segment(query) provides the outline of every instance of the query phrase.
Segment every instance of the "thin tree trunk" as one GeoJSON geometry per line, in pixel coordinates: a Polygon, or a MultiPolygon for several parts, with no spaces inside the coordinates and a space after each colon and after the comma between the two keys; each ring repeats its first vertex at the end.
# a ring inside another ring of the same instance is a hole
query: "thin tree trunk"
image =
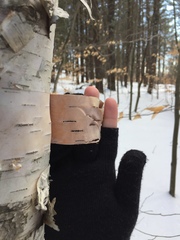
{"type": "MultiPolygon", "coordinates": [[[[83,9],[81,6],[79,13],[79,23],[80,27],[79,25],[80,36],[79,37],[80,45],[81,47],[84,43],[84,24],[83,17],[83,13],[82,9],[83,9]]],[[[80,82],[83,83],[84,83],[84,67],[85,69],[84,62],[83,49],[81,49],[80,52],[80,74],[81,78],[80,82]]]]}
{"type": "Polygon", "coordinates": [[[116,69],[118,69],[119,71],[116,72],[116,79],[117,83],[116,84],[117,88],[116,86],[117,96],[117,102],[119,105],[120,101],[119,90],[119,87],[120,83],[119,85],[120,80],[122,77],[121,78],[122,72],[120,70],[122,70],[122,63],[121,59],[122,51],[120,49],[120,45],[117,46],[116,55],[116,69]]]}
{"type": "Polygon", "coordinates": [[[76,58],[75,57],[75,61],[74,65],[75,63],[75,68],[74,73],[76,77],[76,83],[78,86],[80,82],[79,78],[80,80],[79,69],[80,69],[78,60],[80,59],[76,58]]]}
{"type": "Polygon", "coordinates": [[[105,92],[103,90],[103,80],[104,70],[102,64],[102,63],[99,59],[95,58],[94,60],[95,64],[96,83],[96,87],[99,91],[101,93],[105,92]]]}
{"type": "Polygon", "coordinates": [[[76,20],[78,12],[79,12],[80,4],[80,2],[77,2],[75,9],[74,16],[73,15],[71,26],[68,33],[65,41],[61,49],[61,54],[62,58],[61,62],[58,63],[58,65],[57,69],[58,69],[54,84],[53,92],[56,92],[57,90],[57,86],[60,74],[61,74],[63,63],[64,65],[64,53],[66,49],[66,47],[74,30],[76,20]]]}
{"type": "MultiPolygon", "coordinates": [[[[115,7],[115,1],[109,0],[107,1],[108,7],[108,26],[109,38],[109,42],[113,42],[114,41],[115,33],[114,21],[115,7]]],[[[108,70],[111,70],[115,68],[115,45],[111,43],[108,49],[108,55],[109,53],[108,60],[108,64],[107,62],[108,70]]],[[[108,89],[115,91],[115,73],[113,72],[108,75],[108,89]]]]}
{"type": "Polygon", "coordinates": [[[150,59],[150,67],[149,72],[150,76],[148,88],[148,93],[151,95],[154,87],[154,81],[156,74],[156,65],[158,49],[158,33],[159,29],[160,13],[160,6],[161,0],[154,0],[154,6],[153,19],[151,27],[153,28],[152,33],[153,38],[152,41],[152,51],[150,59]]]}
{"type": "Polygon", "coordinates": [[[178,40],[176,22],[176,14],[175,3],[173,0],[174,19],[175,37],[176,44],[178,48],[178,64],[177,69],[178,69],[176,81],[175,92],[175,101],[174,120],[174,129],[173,136],[172,155],[171,169],[170,184],[170,192],[169,190],[171,196],[175,197],[176,181],[176,176],[177,160],[178,142],[179,123],[180,117],[179,111],[180,109],[180,49],[178,46],[178,40]]]}
{"type": "Polygon", "coordinates": [[[51,32],[51,36],[49,36],[49,26],[47,14],[41,1],[37,0],[33,2],[17,1],[5,1],[7,5],[0,3],[0,29],[2,37],[0,41],[0,144],[0,227],[0,240],[40,240],[44,239],[44,231],[43,216],[47,209],[48,197],[48,188],[49,160],[51,129],[49,111],[49,88],[51,77],[54,31],[52,27],[51,32]]]}
{"type": "Polygon", "coordinates": [[[132,120],[132,110],[133,94],[133,82],[134,66],[135,50],[135,44],[132,44],[131,48],[130,61],[129,74],[128,74],[130,78],[130,96],[129,111],[129,120],[132,120]]]}
{"type": "Polygon", "coordinates": [[[98,8],[98,0],[94,0],[93,3],[92,9],[93,15],[97,22],[97,24],[93,26],[93,43],[94,43],[96,47],[95,51],[99,52],[97,53],[99,54],[94,57],[95,76],[96,80],[95,79],[96,88],[100,91],[98,92],[102,93],[104,92],[103,87],[103,79],[105,76],[105,72],[104,70],[105,66],[103,66],[103,63],[100,57],[101,55],[101,51],[103,50],[97,48],[97,46],[99,46],[102,40],[103,32],[104,30],[102,26],[100,28],[100,25],[102,25],[102,15],[103,13],[102,8],[100,12],[98,8]]]}
{"type": "Polygon", "coordinates": [[[145,64],[145,60],[148,48],[149,43],[148,41],[143,52],[142,60],[141,69],[141,79],[138,84],[138,90],[136,102],[134,111],[137,112],[139,102],[141,94],[140,90],[141,88],[141,87],[144,77],[145,72],[144,74],[145,64]]]}
{"type": "Polygon", "coordinates": [[[180,50],[179,52],[178,69],[178,75],[176,81],[175,101],[174,119],[174,125],[173,138],[172,155],[171,169],[170,184],[170,196],[171,194],[174,198],[175,197],[176,183],[176,178],[177,160],[177,154],[178,148],[177,150],[178,144],[178,137],[179,127],[179,123],[180,115],[179,117],[180,101],[180,50]]]}
{"type": "Polygon", "coordinates": [[[147,40],[149,44],[148,45],[146,52],[146,74],[144,74],[143,82],[145,87],[147,86],[150,73],[151,63],[151,37],[152,31],[151,26],[150,13],[151,11],[150,4],[149,0],[146,0],[146,13],[147,29],[147,40]]]}
{"type": "Polygon", "coordinates": [[[54,81],[53,92],[54,94],[57,90],[57,88],[59,77],[62,71],[62,67],[64,63],[64,57],[62,54],[62,58],[61,62],[58,63],[58,65],[57,70],[58,68],[57,74],[54,81]]]}
{"type": "Polygon", "coordinates": [[[131,0],[128,0],[127,3],[127,16],[126,14],[127,20],[126,18],[127,24],[126,36],[125,40],[127,41],[125,44],[125,59],[124,57],[125,62],[126,74],[124,76],[124,81],[125,87],[127,87],[127,83],[130,78],[128,74],[130,73],[129,68],[131,64],[131,60],[130,57],[132,53],[131,51],[132,49],[133,31],[134,22],[133,15],[133,8],[132,4],[133,4],[131,0]]]}

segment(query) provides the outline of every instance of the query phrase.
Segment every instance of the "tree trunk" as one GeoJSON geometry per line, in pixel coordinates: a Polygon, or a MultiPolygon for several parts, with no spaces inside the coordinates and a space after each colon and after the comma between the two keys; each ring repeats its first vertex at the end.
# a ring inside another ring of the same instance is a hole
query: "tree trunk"
{"type": "MultiPolygon", "coordinates": [[[[108,40],[110,44],[108,48],[108,63],[107,61],[108,70],[112,71],[115,67],[115,45],[111,43],[114,41],[115,31],[114,21],[115,7],[115,1],[109,0],[107,1],[108,7],[108,26],[108,30],[109,36],[108,40]]],[[[113,72],[108,75],[108,89],[115,91],[115,73],[113,72]]]]}
{"type": "Polygon", "coordinates": [[[130,78],[128,74],[130,73],[129,68],[131,63],[131,59],[130,58],[132,46],[133,34],[133,26],[135,26],[133,16],[133,8],[132,4],[133,4],[131,0],[129,0],[125,3],[127,4],[126,23],[126,28],[127,28],[125,32],[126,34],[126,39],[125,37],[126,43],[124,44],[125,46],[125,56],[124,60],[125,64],[124,68],[126,68],[126,72],[124,76],[124,81],[125,87],[127,87],[127,83],[130,78]]]}
{"type": "Polygon", "coordinates": [[[54,40],[54,27],[51,27],[51,35],[49,35],[49,18],[42,3],[43,1],[38,0],[34,1],[1,1],[0,6],[0,23],[1,27],[0,50],[0,150],[0,224],[0,240],[36,240],[44,239],[44,229],[43,216],[47,209],[49,184],[48,184],[51,129],[49,111],[49,89],[51,77],[53,44],[54,40]]]}
{"type": "Polygon", "coordinates": [[[146,68],[145,66],[146,70],[146,74],[144,74],[144,78],[142,79],[144,84],[144,87],[146,87],[148,83],[150,73],[151,63],[151,37],[152,33],[151,24],[151,19],[150,15],[151,9],[149,0],[146,0],[146,13],[147,29],[147,39],[148,43],[146,53],[146,64],[145,62],[146,68]]]}
{"type": "Polygon", "coordinates": [[[180,115],[179,117],[180,101],[180,50],[179,52],[178,69],[178,75],[176,80],[176,84],[175,101],[174,119],[174,125],[173,138],[172,155],[171,169],[170,186],[170,193],[174,198],[175,196],[176,182],[176,178],[177,160],[178,142],[179,123],[180,115]]]}
{"type": "Polygon", "coordinates": [[[150,76],[148,88],[148,93],[151,94],[154,87],[154,81],[156,74],[156,64],[158,49],[158,33],[159,29],[160,13],[160,6],[161,0],[154,0],[154,7],[153,18],[152,25],[151,25],[153,29],[152,32],[153,39],[152,40],[152,50],[150,63],[150,67],[149,72],[150,76]]]}
{"type": "Polygon", "coordinates": [[[137,112],[139,101],[141,94],[140,90],[141,88],[142,83],[145,76],[144,77],[145,73],[144,71],[145,67],[145,62],[146,54],[148,53],[146,53],[149,47],[148,48],[149,43],[148,41],[144,49],[142,56],[141,71],[141,77],[140,77],[141,79],[138,84],[138,91],[136,101],[135,107],[134,111],[137,112]]]}
{"type": "Polygon", "coordinates": [[[176,181],[177,160],[178,144],[179,125],[180,115],[179,110],[180,112],[180,49],[178,46],[177,25],[176,27],[176,14],[175,1],[173,1],[174,19],[175,37],[176,46],[178,47],[178,58],[177,75],[175,89],[175,101],[174,120],[174,127],[173,136],[172,155],[171,169],[170,184],[170,191],[169,191],[171,196],[175,197],[176,181]]]}
{"type": "Polygon", "coordinates": [[[129,72],[128,75],[129,75],[130,85],[130,96],[129,111],[129,120],[132,120],[132,109],[133,93],[133,80],[134,68],[135,48],[135,44],[132,44],[130,54],[129,72]]]}
{"type": "Polygon", "coordinates": [[[119,49],[121,49],[120,45],[118,45],[116,51],[116,68],[118,69],[116,73],[116,79],[117,83],[116,84],[117,97],[117,101],[118,105],[120,102],[119,89],[119,85],[121,84],[119,84],[122,78],[122,60],[121,62],[122,58],[122,50],[119,49]]]}
{"type": "Polygon", "coordinates": [[[70,29],[69,30],[65,40],[61,49],[60,55],[61,60],[57,65],[57,73],[54,84],[53,92],[55,93],[57,90],[57,86],[60,74],[61,74],[63,65],[64,63],[65,56],[63,55],[65,55],[65,51],[68,43],[71,37],[71,36],[73,33],[75,26],[76,19],[79,11],[80,6],[80,2],[77,2],[75,6],[75,11],[71,21],[70,29]]]}
{"type": "Polygon", "coordinates": [[[104,69],[105,67],[101,59],[101,48],[96,47],[99,46],[100,46],[102,40],[103,32],[102,21],[102,17],[103,11],[100,12],[98,8],[98,0],[94,1],[93,2],[92,11],[97,24],[94,24],[93,29],[93,42],[95,46],[95,51],[98,53],[94,58],[95,75],[96,81],[95,79],[96,88],[100,91],[98,92],[103,93],[103,78],[105,77],[105,73],[104,69]]]}
{"type": "Polygon", "coordinates": [[[96,82],[96,87],[99,91],[100,93],[104,93],[103,88],[103,80],[104,70],[102,64],[102,63],[99,59],[95,58],[95,66],[96,82]]]}

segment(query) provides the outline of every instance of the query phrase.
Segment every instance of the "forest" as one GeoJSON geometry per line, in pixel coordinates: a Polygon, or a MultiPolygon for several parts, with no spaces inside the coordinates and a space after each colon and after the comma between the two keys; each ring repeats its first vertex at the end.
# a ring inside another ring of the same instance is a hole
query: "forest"
{"type": "MultiPolygon", "coordinates": [[[[139,220],[131,239],[179,239],[179,234],[177,225],[179,221],[178,205],[175,205],[175,201],[163,195],[163,189],[167,190],[169,184],[169,194],[177,199],[178,204],[178,182],[179,177],[178,166],[178,154],[180,94],[180,0],[97,0],[87,1],[92,10],[92,16],[88,12],[84,5],[79,1],[65,1],[61,0],[59,4],[63,9],[69,13],[69,19],[62,19],[57,22],[55,40],[53,60],[54,64],[51,80],[53,84],[53,91],[56,92],[58,82],[65,86],[70,83],[64,79],[69,79],[71,83],[81,87],[94,84],[105,97],[107,91],[113,92],[109,95],[116,97],[120,109],[125,110],[124,101],[126,89],[128,93],[128,112],[129,121],[141,117],[138,110],[142,108],[142,101],[146,102],[148,98],[145,98],[144,91],[151,96],[150,105],[154,96],[162,102],[162,86],[165,88],[168,95],[169,88],[165,86],[173,86],[174,92],[172,109],[174,117],[174,127],[167,114],[165,119],[161,116],[158,120],[163,119],[161,126],[156,119],[157,131],[154,125],[153,129],[147,121],[144,128],[143,122],[139,123],[134,123],[120,122],[119,126],[122,136],[120,142],[121,148],[136,145],[147,152],[151,159],[151,165],[145,173],[145,185],[142,191],[142,208],[149,202],[149,210],[144,211],[140,210],[139,220]],[[157,141],[156,147],[160,150],[162,145],[165,149],[154,154],[154,150],[150,153],[150,147],[157,141]],[[162,136],[168,136],[168,139],[172,139],[172,146],[166,145],[162,136]],[[136,139],[143,139],[143,135],[146,139],[142,148],[142,142],[136,139]],[[154,182],[157,188],[155,193],[152,177],[152,172],[154,177],[154,182]],[[156,183],[156,179],[157,179],[164,184],[156,183]],[[142,133],[142,128],[146,129],[146,133],[142,133]],[[167,134],[171,128],[173,133],[167,134]],[[156,159],[156,163],[152,163],[152,159],[156,159]],[[61,81],[62,74],[65,77],[61,81]],[[131,129],[129,135],[126,132],[131,129]],[[152,184],[153,187],[148,187],[152,184]],[[162,202],[159,204],[155,202],[162,202]],[[150,216],[152,213],[152,220],[150,216]]],[[[154,110],[154,116],[159,113],[165,106],[157,106],[148,109],[154,110]]],[[[123,112],[120,111],[119,119],[122,119],[123,112]]],[[[68,87],[64,91],[69,91],[68,87]]]]}
{"type": "Polygon", "coordinates": [[[179,126],[180,86],[180,42],[179,38],[180,30],[180,1],[172,0],[106,0],[78,1],[62,1],[58,3],[69,15],[69,19],[62,19],[57,23],[54,47],[53,62],[54,62],[51,81],[54,83],[53,91],[56,92],[59,76],[64,73],[72,79],[75,85],[82,84],[95,85],[102,94],[105,88],[111,91],[116,91],[117,97],[117,101],[119,104],[119,89],[122,87],[129,88],[130,97],[129,106],[129,120],[132,120],[132,112],[138,112],[138,107],[141,95],[141,86],[146,87],[148,95],[156,92],[157,100],[159,97],[159,88],[160,84],[171,84],[175,86],[174,115],[174,130],[173,135],[170,194],[175,197],[175,190],[177,159],[177,151],[179,126]],[[138,85],[136,99],[133,100],[133,82],[138,85]],[[81,2],[86,2],[90,7],[90,14],[81,2]],[[134,109],[132,102],[135,101],[134,109]]]}
{"type": "Polygon", "coordinates": [[[55,214],[54,209],[55,199],[49,200],[49,187],[51,139],[50,92],[58,92],[58,87],[63,86],[61,80],[72,86],[82,93],[87,85],[92,85],[97,87],[103,97],[113,97],[118,101],[120,138],[119,150],[117,159],[130,148],[141,149],[149,157],[143,180],[139,219],[135,231],[132,236],[134,240],[161,239],[179,239],[179,218],[180,214],[179,195],[180,172],[178,162],[179,141],[180,77],[180,0],[45,0],[0,0],[0,169],[0,240],[16,239],[21,240],[44,240],[44,228],[45,224],[57,230],[53,218],[55,214]],[[139,117],[137,121],[128,121],[133,120],[135,115],[139,117]],[[166,102],[170,103],[166,109],[166,102]],[[126,118],[121,115],[122,111],[126,118]]]}
{"type": "Polygon", "coordinates": [[[178,58],[178,47],[176,42],[175,31],[179,32],[180,16],[180,1],[154,0],[122,0],[118,1],[114,0],[93,0],[88,2],[92,8],[92,19],[88,14],[87,10],[80,1],[60,1],[60,6],[70,14],[69,19],[62,19],[57,23],[54,53],[54,69],[57,74],[53,74],[52,81],[56,81],[63,69],[68,74],[72,74],[77,84],[87,82],[95,84],[99,91],[103,93],[103,78],[108,79],[108,89],[112,90],[116,90],[116,85],[120,84],[126,87],[128,83],[138,82],[140,88],[142,84],[149,87],[147,91],[151,94],[153,90],[160,83],[175,83],[176,77],[178,58]]]}

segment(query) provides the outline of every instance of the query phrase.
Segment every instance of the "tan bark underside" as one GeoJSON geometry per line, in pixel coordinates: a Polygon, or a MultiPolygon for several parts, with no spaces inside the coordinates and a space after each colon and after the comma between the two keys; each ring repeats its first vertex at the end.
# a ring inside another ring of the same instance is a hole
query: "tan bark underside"
{"type": "Polygon", "coordinates": [[[52,136],[51,141],[52,143],[61,144],[71,145],[78,144],[82,144],[97,143],[100,139],[100,132],[102,121],[102,102],[98,98],[86,96],[78,95],[72,95],[66,94],[68,95],[51,94],[50,99],[50,112],[52,124],[52,136]]]}

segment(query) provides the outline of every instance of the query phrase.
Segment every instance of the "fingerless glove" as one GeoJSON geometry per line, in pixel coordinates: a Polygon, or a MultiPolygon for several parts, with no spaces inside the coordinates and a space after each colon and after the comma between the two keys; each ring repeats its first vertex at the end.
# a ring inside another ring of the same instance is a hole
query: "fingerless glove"
{"type": "Polygon", "coordinates": [[[135,150],[128,151],[122,158],[117,175],[115,171],[115,161],[117,153],[118,133],[118,129],[101,128],[101,139],[99,143],[83,145],[72,145],[74,146],[52,144],[50,160],[51,167],[50,174],[51,179],[50,190],[50,199],[56,198],[55,210],[56,212],[55,221],[61,231],[58,232],[46,226],[45,237],[46,240],[129,240],[138,216],[140,190],[143,168],[146,162],[146,156],[142,152],[135,150]]]}

